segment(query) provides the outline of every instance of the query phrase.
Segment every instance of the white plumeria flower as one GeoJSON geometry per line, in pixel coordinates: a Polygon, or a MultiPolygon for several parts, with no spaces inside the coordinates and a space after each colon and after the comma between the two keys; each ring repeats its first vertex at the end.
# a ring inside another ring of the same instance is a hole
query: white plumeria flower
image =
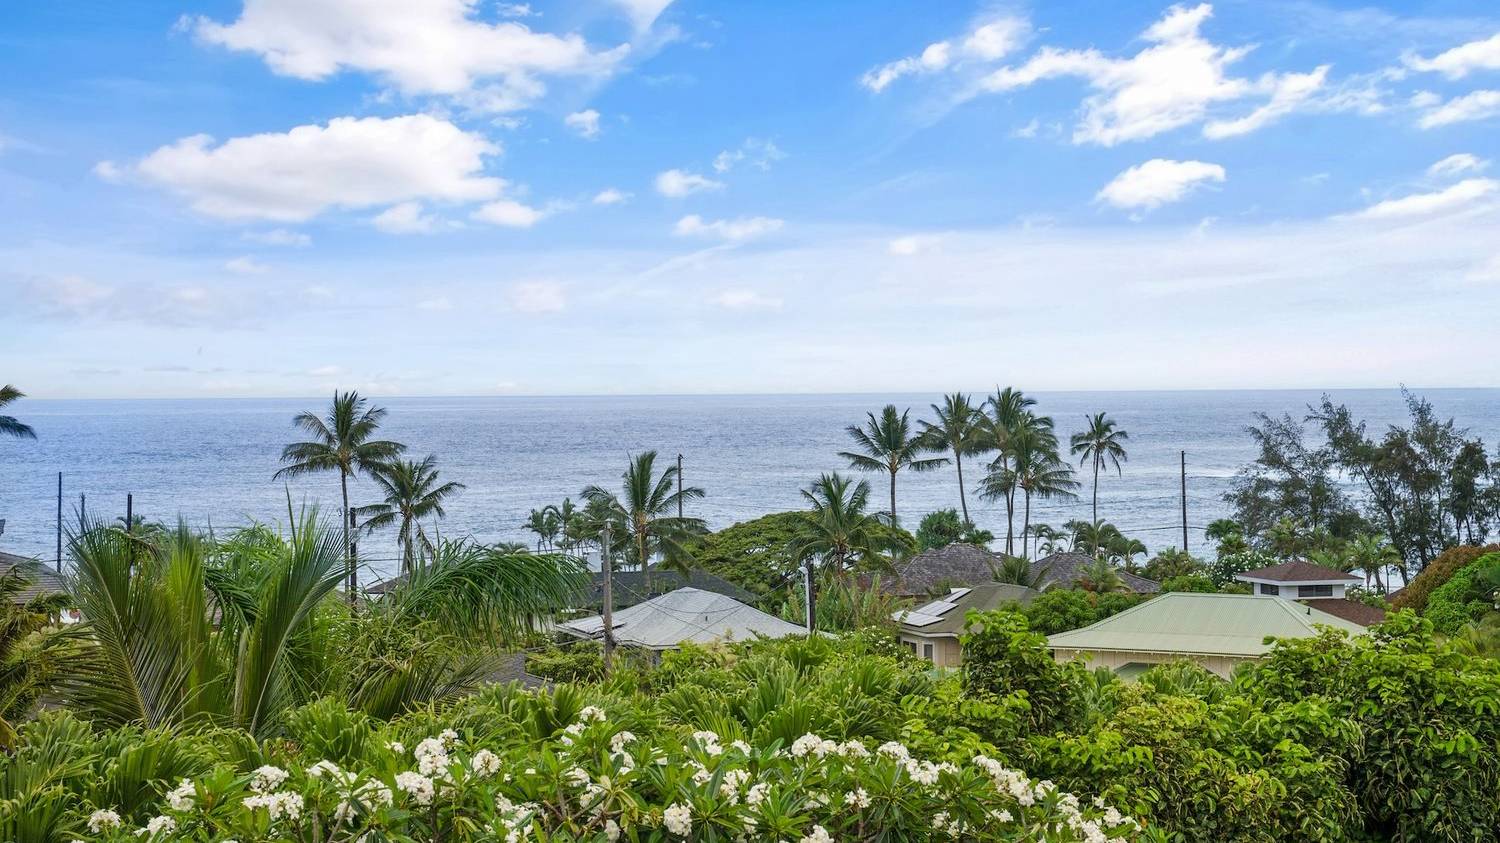
{"type": "Polygon", "coordinates": [[[91,833],[98,834],[104,831],[120,827],[123,823],[120,815],[112,809],[101,809],[93,812],[88,819],[88,827],[91,833]]]}
{"type": "Polygon", "coordinates": [[[250,785],[251,789],[258,793],[266,793],[277,789],[290,776],[286,770],[270,765],[263,765],[255,770],[250,785]]]}
{"type": "Polygon", "coordinates": [[[501,762],[499,756],[487,749],[481,749],[471,758],[471,768],[475,774],[484,777],[492,776],[500,770],[501,762]]]}
{"type": "Polygon", "coordinates": [[[669,833],[685,838],[691,834],[692,826],[691,806],[680,803],[673,803],[663,813],[663,823],[669,833]]]}
{"type": "Polygon", "coordinates": [[[187,779],[183,779],[178,787],[166,793],[165,798],[169,807],[176,811],[185,812],[191,810],[195,804],[196,790],[192,782],[187,779]]]}

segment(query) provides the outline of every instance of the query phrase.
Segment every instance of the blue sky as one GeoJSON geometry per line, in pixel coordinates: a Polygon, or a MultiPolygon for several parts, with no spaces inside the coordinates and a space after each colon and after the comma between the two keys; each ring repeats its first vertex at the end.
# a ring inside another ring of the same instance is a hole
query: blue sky
{"type": "Polygon", "coordinates": [[[642,0],[514,4],[460,0],[255,0],[200,4],[79,2],[17,5],[0,30],[0,304],[0,378],[38,396],[307,395],[350,386],[378,394],[764,392],[986,389],[1000,381],[1032,389],[1494,385],[1500,237],[1500,15],[1489,2],[1333,3],[748,3],[642,0]]]}

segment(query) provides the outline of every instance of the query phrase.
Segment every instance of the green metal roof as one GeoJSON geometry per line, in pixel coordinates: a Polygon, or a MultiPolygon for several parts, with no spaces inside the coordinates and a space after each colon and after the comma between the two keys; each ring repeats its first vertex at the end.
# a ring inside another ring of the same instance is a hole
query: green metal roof
{"type": "Polygon", "coordinates": [[[1272,596],[1223,594],[1167,593],[1089,626],[1049,636],[1049,646],[1055,649],[1173,653],[1200,655],[1261,656],[1269,650],[1265,637],[1300,638],[1317,634],[1314,625],[1324,625],[1358,635],[1367,631],[1362,626],[1302,604],[1272,596]]]}
{"type": "Polygon", "coordinates": [[[896,611],[892,616],[904,632],[930,637],[941,636],[955,637],[964,630],[966,614],[970,611],[989,611],[1010,603],[1027,604],[1040,593],[1030,588],[1007,583],[989,582],[970,587],[954,588],[948,594],[912,609],[896,611]]]}

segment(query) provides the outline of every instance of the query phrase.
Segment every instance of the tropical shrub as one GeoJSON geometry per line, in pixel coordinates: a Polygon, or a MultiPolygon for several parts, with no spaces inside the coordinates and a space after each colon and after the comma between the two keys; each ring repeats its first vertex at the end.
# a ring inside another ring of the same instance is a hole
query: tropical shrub
{"type": "Polygon", "coordinates": [[[1238,676],[1242,692],[1254,701],[1321,705],[1357,725],[1359,739],[1346,747],[1327,747],[1345,758],[1344,782],[1357,801],[1364,831],[1373,838],[1397,841],[1494,841],[1500,838],[1500,696],[1500,661],[1472,657],[1436,639],[1430,621],[1403,610],[1366,634],[1352,639],[1330,630],[1315,638],[1278,642],[1268,659],[1238,676]]]}
{"type": "Polygon", "coordinates": [[[961,542],[984,546],[995,539],[993,534],[961,519],[957,510],[951,508],[931,512],[922,518],[915,534],[918,551],[944,547],[950,544],[961,542]]]}
{"type": "Polygon", "coordinates": [[[1459,570],[1466,567],[1482,556],[1500,551],[1500,543],[1484,546],[1462,545],[1449,548],[1431,560],[1404,588],[1392,595],[1390,602],[1394,609],[1409,608],[1421,613],[1425,612],[1428,600],[1433,592],[1448,581],[1459,570]]]}
{"type": "Polygon", "coordinates": [[[1026,619],[1013,611],[969,614],[962,640],[964,658],[961,673],[965,693],[971,697],[999,699],[1014,696],[1026,704],[1026,720],[1033,731],[1049,733],[1077,722],[1081,713],[1074,685],[1082,668],[1077,663],[1059,664],[1047,648],[1045,636],[1028,630],[1026,619]]]}
{"type": "Polygon", "coordinates": [[[1149,597],[1129,592],[1112,592],[1094,593],[1078,589],[1054,588],[1043,592],[1021,609],[1027,620],[1029,628],[1045,635],[1049,635],[1089,625],[1138,604],[1149,597]]]}
{"type": "Polygon", "coordinates": [[[1432,591],[1423,614],[1432,624],[1436,631],[1445,635],[1456,635],[1467,625],[1479,621],[1487,614],[1496,609],[1497,595],[1500,591],[1500,553],[1491,553],[1480,557],[1454,573],[1447,582],[1432,591]]]}
{"type": "Polygon", "coordinates": [[[550,646],[542,650],[527,653],[525,660],[526,673],[560,682],[589,682],[603,678],[604,672],[602,645],[594,642],[580,641],[566,646],[550,646]]]}
{"type": "Polygon", "coordinates": [[[1194,574],[1171,577],[1161,582],[1162,592],[1216,593],[1220,590],[1208,576],[1194,574]]]}

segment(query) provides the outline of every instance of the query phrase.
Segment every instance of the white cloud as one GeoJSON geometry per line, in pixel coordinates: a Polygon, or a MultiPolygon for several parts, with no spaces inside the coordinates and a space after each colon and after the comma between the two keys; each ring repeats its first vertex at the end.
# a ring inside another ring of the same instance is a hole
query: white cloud
{"type": "Polygon", "coordinates": [[[563,311],[568,306],[564,288],[560,283],[551,281],[536,281],[515,284],[508,290],[506,298],[512,309],[524,313],[543,313],[563,311]]]}
{"type": "Polygon", "coordinates": [[[754,138],[747,138],[738,148],[722,150],[714,159],[713,168],[717,173],[725,173],[741,162],[747,162],[752,166],[763,171],[768,170],[774,162],[784,159],[785,155],[773,141],[754,138]]]}
{"type": "Polygon", "coordinates": [[[908,235],[890,240],[887,246],[889,254],[899,256],[913,256],[933,249],[939,244],[939,238],[932,235],[908,235]]]}
{"type": "Polygon", "coordinates": [[[421,202],[411,201],[394,205],[371,219],[371,224],[383,232],[394,234],[430,233],[435,230],[440,222],[437,217],[425,213],[421,202]]]}
{"type": "Polygon", "coordinates": [[[1500,114],[1500,90],[1478,90],[1465,95],[1459,96],[1433,108],[1419,118],[1417,125],[1425,130],[1457,123],[1484,119],[1500,114]]]}
{"type": "Polygon", "coordinates": [[[195,135],[157,149],[131,169],[142,179],[184,196],[198,212],[221,218],[302,222],[334,207],[358,209],[418,199],[463,202],[493,198],[502,191],[504,180],[483,175],[484,159],[500,150],[484,138],[426,114],[387,118],[335,118],[326,125],[303,125],[284,133],[270,133],[234,138],[216,147],[208,135],[195,135]]]}
{"type": "Polygon", "coordinates": [[[631,194],[619,190],[615,188],[606,188],[595,195],[592,200],[592,203],[598,205],[611,205],[623,203],[627,201],[631,198],[631,194]]]}
{"type": "Polygon", "coordinates": [[[731,220],[727,219],[708,221],[696,214],[682,217],[675,225],[674,234],[681,236],[699,236],[714,237],[728,241],[737,242],[756,238],[777,231],[783,227],[784,221],[779,219],[764,217],[743,217],[731,220]]]}
{"type": "Polygon", "coordinates": [[[240,236],[244,240],[270,246],[299,247],[305,247],[311,245],[311,237],[307,234],[282,228],[265,231],[246,231],[240,236]]]}
{"type": "Polygon", "coordinates": [[[591,139],[596,138],[600,131],[600,115],[598,111],[593,109],[588,109],[582,111],[571,113],[564,118],[565,125],[577,132],[582,138],[591,139]]]}
{"type": "Polygon", "coordinates": [[[452,301],[446,296],[439,296],[418,302],[417,307],[422,310],[434,312],[447,311],[453,308],[452,301]]]}
{"type": "Polygon", "coordinates": [[[1073,132],[1073,142],[1111,146],[1123,141],[1138,140],[1209,119],[1211,106],[1262,97],[1266,103],[1241,118],[1215,118],[1204,129],[1205,136],[1219,138],[1243,134],[1266,125],[1306,103],[1324,83],[1326,67],[1302,74],[1267,73],[1254,80],[1229,76],[1227,70],[1250,51],[1250,47],[1224,47],[1208,41],[1198,31],[1212,14],[1212,6],[1206,3],[1193,7],[1174,6],[1141,36],[1149,45],[1128,59],[1109,58],[1096,49],[1072,50],[1044,47],[1023,64],[995,70],[980,81],[979,91],[1002,92],[1023,88],[1043,80],[1061,77],[1082,77],[1095,92],[1082,101],[1083,116],[1073,132]]]}
{"type": "Polygon", "coordinates": [[[514,200],[502,199],[483,205],[471,214],[472,219],[504,227],[529,228],[548,214],[545,210],[535,208],[514,200]]]}
{"type": "Polygon", "coordinates": [[[1424,72],[1438,72],[1451,79],[1460,79],[1477,70],[1500,70],[1500,32],[1487,39],[1469,42],[1441,53],[1428,60],[1416,55],[1407,55],[1403,60],[1407,67],[1424,72]]]}
{"type": "Polygon", "coordinates": [[[1181,200],[1196,189],[1208,183],[1225,182],[1226,174],[1222,166],[1195,160],[1181,161],[1154,159],[1127,169],[1118,175],[1096,195],[1098,199],[1118,208],[1127,209],[1151,209],[1181,200]]]}
{"type": "Polygon", "coordinates": [[[936,73],[963,65],[966,61],[991,62],[998,60],[1018,47],[1029,33],[1029,25],[1023,19],[1007,17],[987,21],[976,26],[959,39],[939,41],[929,44],[921,53],[893,61],[873,68],[862,75],[860,84],[878,94],[902,77],[936,73]]]}
{"type": "Polygon", "coordinates": [[[239,274],[262,274],[268,271],[268,267],[256,261],[251,256],[241,256],[228,261],[223,265],[226,270],[239,274]]]}
{"type": "Polygon", "coordinates": [[[542,76],[606,74],[628,53],[628,46],[596,52],[577,34],[557,35],[535,31],[512,19],[490,24],[479,20],[477,0],[425,0],[421,2],[371,2],[367,0],[246,0],[238,20],[225,24],[201,17],[189,23],[197,37],[210,44],[258,54],[276,74],[320,81],[346,69],[374,74],[405,94],[460,96],[466,104],[486,110],[503,111],[521,108],[545,94],[542,76]]]}
{"type": "Polygon", "coordinates": [[[497,7],[497,13],[503,17],[512,18],[522,18],[536,16],[540,16],[540,13],[534,11],[531,7],[529,3],[500,3],[497,7]]]}
{"type": "Polygon", "coordinates": [[[111,161],[105,161],[97,162],[92,169],[92,172],[103,181],[110,183],[120,183],[124,181],[125,173],[118,165],[111,161]]]}
{"type": "Polygon", "coordinates": [[[1440,191],[1410,195],[1401,198],[1382,201],[1352,215],[1354,218],[1371,219],[1392,219],[1417,217],[1445,213],[1463,209],[1492,194],[1500,187],[1500,182],[1493,179],[1475,178],[1461,181],[1440,191]]]}
{"type": "Polygon", "coordinates": [[[712,298],[713,303],[726,309],[743,311],[748,310],[779,310],[783,305],[784,301],[780,297],[768,296],[756,291],[747,289],[731,289],[722,291],[712,298]]]}
{"type": "Polygon", "coordinates": [[[722,189],[723,183],[698,174],[676,169],[671,169],[658,174],[655,180],[655,188],[661,195],[674,198],[681,198],[697,192],[722,189]]]}
{"type": "Polygon", "coordinates": [[[1477,173],[1487,169],[1490,162],[1469,153],[1458,153],[1444,158],[1430,166],[1426,171],[1429,176],[1440,178],[1454,176],[1472,172],[1477,173]]]}
{"type": "Polygon", "coordinates": [[[665,9],[671,5],[672,0],[613,0],[617,5],[622,7],[637,29],[642,31],[650,28],[665,9]]]}

